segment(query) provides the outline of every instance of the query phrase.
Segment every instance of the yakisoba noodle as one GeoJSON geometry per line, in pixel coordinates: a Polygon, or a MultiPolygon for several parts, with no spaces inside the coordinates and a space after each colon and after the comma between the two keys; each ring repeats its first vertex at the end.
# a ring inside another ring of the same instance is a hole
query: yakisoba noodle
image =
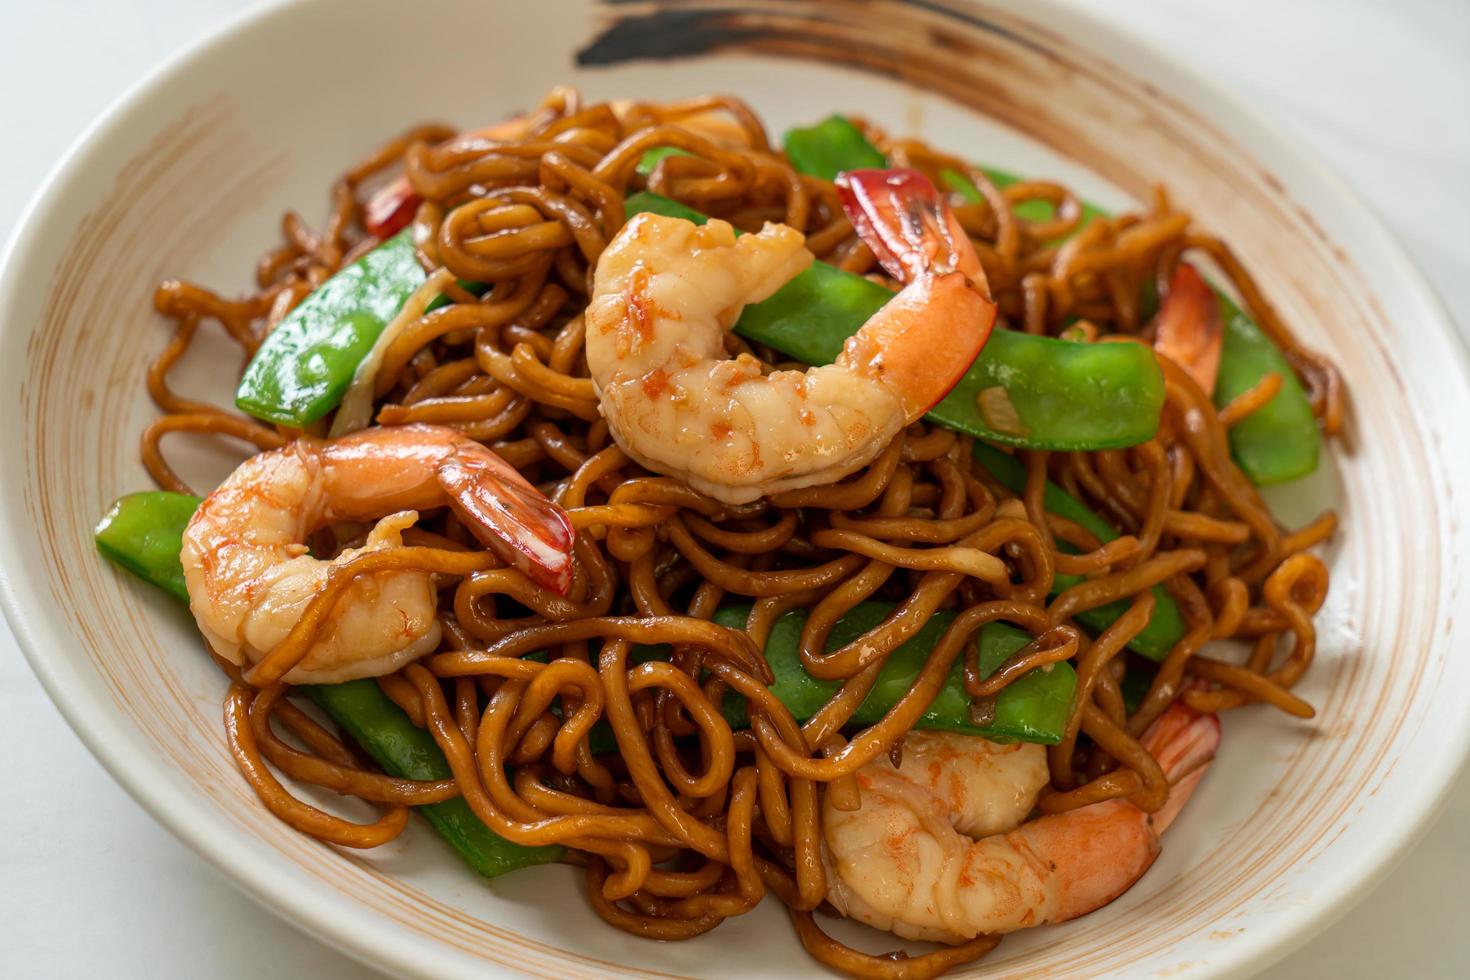
{"type": "MultiPolygon", "coordinates": [[[[1066,659],[1077,669],[1077,697],[1037,807],[1047,814],[1123,797],[1149,812],[1163,806],[1170,783],[1138,738],[1177,698],[1204,712],[1263,702],[1304,718],[1313,710],[1290,690],[1310,664],[1329,573],[1309,550],[1335,530],[1330,512],[1300,531],[1280,528],[1230,455],[1227,430],[1271,399],[1283,379],[1273,374],[1219,411],[1186,371],[1162,358],[1167,400],[1157,438],[1132,448],[1095,452],[1018,452],[1028,480],[1017,497],[972,458],[970,437],[922,423],[909,427],[868,466],[836,486],[800,489],[734,507],[637,468],[611,440],[583,355],[585,307],[597,258],[624,222],[624,197],[643,186],[751,231],[772,220],[805,232],[808,249],[833,266],[888,281],[850,225],[833,184],[792,170],[749,108],[730,96],[615,107],[557,89],[508,140],[424,124],[395,139],[338,179],[322,231],[286,213],[280,243],[256,263],[254,292],[234,300],[177,280],[159,286],[155,305],[175,321],[174,337],[148,372],[148,390],[164,414],[143,432],[142,459],[161,488],[187,490],[160,452],[163,436],[179,431],[221,435],[267,451],[300,435],[174,394],[166,377],[206,321],[217,322],[247,355],[313,289],[376,243],[358,225],[368,186],[400,165],[422,200],[410,228],[429,280],[416,308],[441,291],[450,302],[397,324],[377,370],[375,421],[448,425],[486,444],[566,509],[576,533],[574,583],[565,598],[536,587],[480,547],[452,514],[442,512],[405,533],[402,547],[360,554],[334,572],[285,641],[244,671],[227,662],[226,736],[243,775],[277,817],[338,846],[374,847],[403,831],[409,807],[461,796],[489,828],[521,844],[566,844],[567,861],[584,867],[590,904],[605,921],[636,935],[669,940],[701,935],[773,894],[788,907],[801,942],[821,962],[861,977],[926,977],[984,955],[997,936],[914,956],[869,956],[829,937],[812,914],[829,891],[819,828],[824,793],[842,811],[856,806],[856,771],[878,757],[901,758],[904,740],[958,659],[978,718],[1016,677],[1066,659]],[[296,705],[281,679],[307,652],[354,575],[393,567],[440,574],[441,649],[377,682],[445,750],[454,778],[418,783],[369,770],[347,744],[296,705]],[[809,608],[798,654],[809,675],[842,683],[822,709],[800,724],[771,692],[762,649],[777,617],[809,608]],[[889,654],[943,609],[956,613],[909,691],[874,725],[849,724],[889,654]],[[1188,626],[1131,712],[1122,691],[1128,643],[1150,619],[1159,585],[1175,600],[1188,626]],[[1037,638],[987,680],[977,670],[974,636],[988,622],[1009,622],[1037,638]],[[273,772],[375,803],[382,815],[356,824],[299,801],[273,772]],[[1124,531],[1108,543],[1044,506],[1048,478],[1124,531]],[[859,639],[828,652],[833,624],[866,599],[896,601],[894,613],[859,639]],[[1074,616],[1121,599],[1128,611],[1095,637],[1076,627],[1074,616]],[[753,602],[745,633],[709,622],[723,599],[753,602]],[[734,732],[718,707],[730,690],[747,700],[752,727],[734,732]],[[1235,637],[1250,645],[1244,663],[1199,654],[1205,642],[1235,637]],[[600,721],[615,729],[620,753],[594,755],[587,736],[600,721]],[[669,644],[670,661],[632,662],[633,644],[669,644]],[[637,175],[645,150],[671,146],[686,152],[637,175]],[[1085,577],[1048,601],[1055,574],[1085,577]],[[479,297],[456,283],[490,284],[479,297]]],[[[1146,326],[1138,298],[1150,278],[1164,286],[1182,251],[1206,253],[1303,378],[1327,434],[1341,426],[1343,389],[1331,365],[1299,344],[1228,249],[1158,195],[1149,210],[1088,223],[1069,188],[1040,180],[999,188],[965,160],[867,127],[867,136],[895,162],[932,175],[955,168],[981,189],[985,203],[955,206],[985,268],[1004,326],[1127,344],[1146,326]],[[1052,205],[1049,219],[1028,222],[1016,208],[1038,199],[1052,205]]],[[[313,553],[337,554],[358,530],[318,533],[313,553]]],[[[732,336],[731,346],[776,367],[781,357],[732,336]]]]}

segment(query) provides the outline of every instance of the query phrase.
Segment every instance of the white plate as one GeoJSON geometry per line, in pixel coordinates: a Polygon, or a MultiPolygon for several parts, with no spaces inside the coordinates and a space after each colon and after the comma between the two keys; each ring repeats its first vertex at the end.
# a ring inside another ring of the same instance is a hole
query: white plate
{"type": "Polygon", "coordinates": [[[346,854],[295,835],[264,812],[236,773],[220,736],[221,679],[177,608],[96,557],[90,528],[113,496],[147,485],[136,459],[136,434],[153,413],[139,381],[165,336],[147,301],[155,281],[169,274],[240,289],[285,207],[319,218],[334,174],[393,130],[428,115],[466,124],[496,119],[569,80],[594,97],[671,98],[715,89],[739,93],[778,129],[846,109],[1011,170],[1060,177],[1106,204],[1142,195],[1155,179],[1236,248],[1308,343],[1333,352],[1351,388],[1353,411],[1344,448],[1317,478],[1273,494],[1294,519],[1325,503],[1340,505],[1344,531],[1327,553],[1334,575],[1316,665],[1302,690],[1322,711],[1310,726],[1255,709],[1229,717],[1222,755],[1147,877],[1115,904],[1078,922],[1012,937],[973,970],[989,976],[1127,973],[1211,976],[1256,970],[1324,925],[1386,870],[1431,815],[1470,742],[1470,665],[1465,656],[1468,530],[1459,513],[1469,489],[1467,361],[1435,301],[1394,243],[1357,200],[1288,139],[1184,68],[1070,9],[1039,3],[762,3],[721,15],[714,4],[680,4],[677,18],[627,24],[610,36],[696,57],[578,67],[574,57],[617,16],[638,17],[675,6],[322,0],[265,7],[187,51],[126,97],[68,154],[12,241],[0,287],[0,384],[17,399],[0,426],[0,598],[21,645],[61,710],[110,771],[167,826],[287,919],[380,968],[427,976],[481,975],[498,970],[560,976],[621,974],[808,975],[814,970],[773,903],[690,944],[649,944],[612,931],[590,913],[572,870],[541,867],[487,885],[470,875],[423,826],[378,853],[346,854]]]}

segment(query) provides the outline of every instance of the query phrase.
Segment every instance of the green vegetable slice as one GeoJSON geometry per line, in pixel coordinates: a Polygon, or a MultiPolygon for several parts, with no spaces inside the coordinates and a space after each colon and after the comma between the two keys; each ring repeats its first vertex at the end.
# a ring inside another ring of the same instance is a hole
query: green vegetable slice
{"type": "MultiPolygon", "coordinates": [[[[1226,331],[1213,399],[1219,408],[1255,385],[1270,372],[1282,376],[1284,386],[1264,407],[1231,428],[1229,435],[1233,455],[1241,469],[1256,485],[1269,485],[1293,480],[1314,471],[1320,455],[1321,436],[1303,385],[1281,352],[1227,295],[1217,290],[1226,331]]],[[[790,130],[785,137],[785,148],[792,165],[801,172],[830,180],[843,170],[886,167],[889,163],[852,122],[835,114],[812,126],[790,130]]],[[[952,168],[940,171],[940,184],[970,203],[982,203],[985,197],[966,175],[952,168]]],[[[1037,223],[1054,217],[1054,208],[1043,200],[1021,202],[1015,212],[1023,219],[1037,223]]],[[[1022,180],[1012,173],[986,166],[980,168],[995,186],[1005,188],[1022,180]]],[[[1108,213],[1083,200],[1079,228],[1108,213]]]]}
{"type": "MultiPolygon", "coordinates": [[[[1315,471],[1321,453],[1321,434],[1302,383],[1282,353],[1227,295],[1215,288],[1225,331],[1213,400],[1221,408],[1274,372],[1282,377],[1282,387],[1268,403],[1228,430],[1232,456],[1245,474],[1257,485],[1271,485],[1296,479],[1315,471]]],[[[942,175],[945,185],[970,201],[983,200],[982,195],[967,178],[952,169],[942,175]]],[[[985,168],[985,172],[1000,187],[1016,181],[1011,175],[985,168]]],[[[1082,227],[1105,212],[1084,201],[1082,227]]],[[[1033,204],[1049,210],[1043,202],[1029,202],[1017,212],[1030,220],[1044,220],[1050,213],[1025,215],[1024,208],[1033,204]]],[[[1150,283],[1144,306],[1158,303],[1150,283]]]]}
{"type": "Polygon", "coordinates": [[[1315,471],[1321,453],[1321,434],[1304,387],[1281,351],[1233,302],[1222,294],[1219,299],[1225,331],[1213,400],[1220,408],[1259,383],[1268,373],[1276,373],[1283,379],[1281,390],[1261,408],[1230,427],[1228,434],[1233,457],[1242,470],[1256,485],[1272,485],[1296,479],[1315,471]]]}
{"type": "Polygon", "coordinates": [[[101,553],[112,561],[183,602],[189,602],[180,557],[184,528],[202,500],[198,496],[162,491],[148,491],[126,495],[116,501],[95,529],[95,543],[101,553]]]}
{"type": "MultiPolygon", "coordinates": [[[[449,779],[452,773],[447,760],[429,732],[415,726],[403,711],[386,696],[372,679],[362,679],[331,685],[305,685],[300,688],[391,776],[424,781],[449,779]]],[[[415,808],[476,872],[490,879],[517,869],[557,861],[565,851],[560,845],[529,847],[515,843],[491,831],[475,814],[462,797],[415,808]]]]}
{"type": "Polygon", "coordinates": [[[636,173],[642,177],[648,177],[663,159],[676,156],[693,156],[686,151],[676,147],[666,146],[662,147],[654,147],[643,154],[635,168],[636,173]]]}
{"type": "MultiPolygon", "coordinates": [[[[1154,612],[1146,626],[1128,644],[1129,648],[1155,661],[1162,660],[1187,630],[1178,604],[1163,587],[1155,586],[1152,591],[1155,598],[1154,612]]],[[[1104,543],[1120,536],[1115,528],[1052,482],[1047,481],[1044,491],[1044,503],[1047,511],[1079,524],[1104,543]]],[[[978,443],[973,448],[973,455],[1002,485],[1018,495],[1024,492],[1026,477],[1022,462],[993,447],[978,443]]],[[[1074,618],[1094,634],[1103,631],[1128,610],[1130,603],[1126,600],[1119,600],[1078,614],[1074,618]]],[[[1053,595],[1084,581],[1083,577],[1059,573],[1054,576],[1053,595]]]]}
{"type": "Polygon", "coordinates": [[[832,182],[842,171],[860,169],[881,169],[889,166],[885,156],[868,142],[861,131],[842,115],[833,115],[811,126],[790,129],[783,135],[783,145],[790,163],[799,172],[832,182]]]}
{"type": "Polygon", "coordinates": [[[426,277],[418,262],[409,231],[404,230],[336,273],[305,299],[270,333],[249,363],[237,391],[236,406],[259,419],[300,428],[323,417],[340,403],[358,366],[371,349],[378,336],[426,277]]]}
{"type": "MultiPolygon", "coordinates": [[[[971,700],[963,685],[963,660],[960,656],[952,666],[943,688],[916,724],[916,728],[959,732],[1001,740],[1017,740],[1055,744],[1062,738],[1077,682],[1073,668],[1066,662],[1029,672],[1007,686],[996,698],[994,720],[977,726],[970,717],[971,700]]],[[[808,612],[796,609],[781,616],[772,627],[764,653],[776,679],[770,688],[799,722],[808,719],[822,707],[842,683],[811,677],[801,664],[797,649],[808,612]]],[[[869,725],[879,721],[910,688],[954,617],[952,612],[938,612],[911,638],[890,654],[872,690],[852,718],[855,725],[869,725]]],[[[986,678],[1033,638],[1029,633],[1004,623],[988,623],[979,631],[978,667],[986,678]]],[[[851,642],[880,624],[896,608],[891,603],[863,602],[839,619],[826,642],[829,652],[851,642]]],[[[725,626],[743,630],[749,611],[749,606],[731,605],[718,610],[713,620],[725,626]]],[[[731,694],[724,706],[724,715],[734,728],[748,727],[745,700],[731,694]]]]}

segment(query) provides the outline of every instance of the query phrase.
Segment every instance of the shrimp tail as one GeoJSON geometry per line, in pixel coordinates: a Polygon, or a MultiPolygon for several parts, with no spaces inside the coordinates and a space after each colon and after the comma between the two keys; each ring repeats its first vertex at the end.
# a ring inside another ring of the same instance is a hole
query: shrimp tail
{"type": "Polygon", "coordinates": [[[843,208],[858,234],[887,272],[900,281],[911,282],[925,272],[961,272],[984,298],[990,299],[987,277],[962,225],[928,177],[912,168],[881,169],[852,170],[839,174],[835,182],[843,208]]]}
{"type": "Polygon", "coordinates": [[[887,272],[907,285],[847,342],[838,363],[888,384],[901,398],[908,423],[914,422],[945,397],[964,376],[987,341],[997,316],[983,268],[963,227],[929,178],[912,169],[848,171],[839,175],[836,184],[845,211],[859,235],[887,272]]]}
{"type": "Polygon", "coordinates": [[[1034,820],[1008,836],[1013,844],[1039,861],[1047,861],[1046,855],[1088,855],[1093,860],[1072,860],[1064,872],[1051,875],[1057,890],[1050,922],[1067,921],[1102,907],[1126,891],[1151,867],[1161,850],[1160,836],[1174,820],[1202,778],[1220,743],[1221,728],[1216,715],[1200,713],[1178,702],[1157,719],[1144,734],[1142,744],[1157,759],[1172,787],[1165,805],[1152,816],[1121,798],[1034,820]]]}
{"type": "Polygon", "coordinates": [[[1070,861],[1063,871],[1052,862],[1050,878],[1055,889],[1054,906],[1045,921],[1055,923],[1073,919],[1108,904],[1129,889],[1149,869],[1161,850],[1159,838],[1146,814],[1126,801],[1114,800],[1032,820],[1006,837],[1021,853],[1031,853],[1037,861],[1048,862],[1048,855],[1088,855],[1095,860],[1070,861]]]}
{"type": "Polygon", "coordinates": [[[1187,262],[1180,262],[1171,277],[1168,291],[1158,315],[1155,329],[1154,346],[1157,351],[1174,361],[1194,378],[1206,395],[1211,395],[1214,390],[1222,354],[1224,331],[1219,300],[1195,268],[1187,262]]]}
{"type": "Polygon", "coordinates": [[[466,443],[442,460],[434,471],[439,484],[448,496],[451,509],[477,539],[501,559],[522,572],[539,585],[565,596],[573,581],[572,547],[575,533],[565,512],[533,487],[513,467],[479,444],[466,443]]]}
{"type": "Polygon", "coordinates": [[[1151,816],[1155,834],[1163,834],[1187,801],[1214,757],[1221,739],[1221,725],[1216,715],[1197,712],[1181,702],[1176,702],[1153,723],[1143,737],[1142,744],[1158,761],[1172,787],[1165,805],[1151,816]]]}

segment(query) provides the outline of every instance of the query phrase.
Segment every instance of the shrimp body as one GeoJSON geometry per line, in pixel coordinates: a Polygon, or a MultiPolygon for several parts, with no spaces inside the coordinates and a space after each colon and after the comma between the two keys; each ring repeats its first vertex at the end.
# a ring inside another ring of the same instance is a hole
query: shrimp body
{"type": "MultiPolygon", "coordinates": [[[[257,661],[285,638],[333,569],[363,552],[400,546],[402,531],[417,521],[417,510],[449,506],[488,547],[544,585],[564,593],[571,580],[571,529],[562,512],[487,448],[448,428],[424,425],[368,429],[331,442],[304,439],[248,459],[204,500],[186,528],[181,556],[192,611],[211,648],[237,665],[257,661]],[[363,546],[326,561],[309,555],[305,542],[310,533],[331,523],[377,521],[363,546]]],[[[357,575],[336,604],[330,622],[303,660],[284,677],[290,683],[328,683],[388,673],[435,648],[440,638],[436,590],[429,572],[399,569],[357,575]]]]}
{"type": "Polygon", "coordinates": [[[779,490],[835,481],[875,457],[905,423],[898,397],[887,386],[834,365],[763,375],[760,362],[747,354],[728,359],[723,338],[747,303],[762,301],[813,261],[800,232],[770,223],[760,233],[736,238],[730,224],[716,220],[703,225],[647,214],[634,217],[604,252],[597,266],[594,298],[587,311],[587,358],[603,411],[621,448],[646,468],[682,478],[699,491],[730,502],[746,502],[779,490]]]}
{"type": "Polygon", "coordinates": [[[1022,823],[1048,779],[1044,749],[1037,745],[999,747],[975,737],[947,735],[942,754],[910,755],[914,734],[906,738],[902,763],[897,769],[881,758],[858,772],[860,807],[847,812],[824,803],[824,853],[831,883],[828,899],[843,914],[906,938],[958,943],[982,934],[997,934],[1073,918],[1105,905],[1130,887],[1149,867],[1159,852],[1159,838],[1196,785],[1219,742],[1219,721],[1176,704],[1145,734],[1144,745],[1157,757],[1173,784],[1166,807],[1151,816],[1125,800],[1112,800],[1022,823]],[[1015,759],[996,755],[1004,748],[1015,749],[1015,759]]]}
{"type": "Polygon", "coordinates": [[[619,446],[645,468],[681,478],[706,495],[739,504],[779,491],[832,483],[873,460],[901,430],[940,400],[972,363],[993,321],[994,306],[965,272],[934,272],[916,265],[913,280],[853,335],[833,365],[765,373],[759,360],[748,355],[726,356],[725,337],[747,304],[763,301],[814,261],[800,232],[777,223],[738,238],[728,223],[714,219],[701,227],[682,219],[642,213],[630,220],[601,254],[586,318],[586,358],[603,413],[619,446]]]}

